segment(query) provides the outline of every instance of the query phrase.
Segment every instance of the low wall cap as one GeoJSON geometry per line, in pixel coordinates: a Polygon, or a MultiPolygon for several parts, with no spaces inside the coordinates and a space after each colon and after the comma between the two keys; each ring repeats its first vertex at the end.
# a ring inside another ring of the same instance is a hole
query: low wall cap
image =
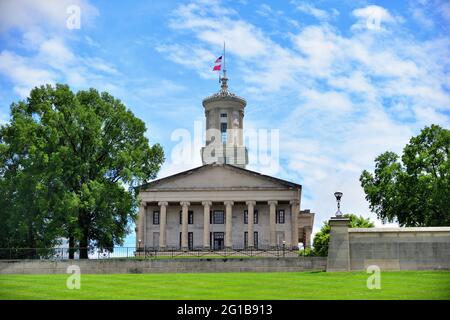
{"type": "Polygon", "coordinates": [[[388,228],[378,227],[376,228],[351,228],[350,227],[349,232],[360,233],[383,232],[450,232],[450,227],[408,227],[388,228]]]}

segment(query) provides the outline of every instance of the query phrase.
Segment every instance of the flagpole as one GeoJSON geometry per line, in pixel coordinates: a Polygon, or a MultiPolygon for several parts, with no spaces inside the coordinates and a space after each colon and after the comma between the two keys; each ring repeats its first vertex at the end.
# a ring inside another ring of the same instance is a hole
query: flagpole
{"type": "Polygon", "coordinates": [[[225,47],[225,40],[224,42],[223,52],[224,60],[224,65],[223,74],[225,78],[226,75],[226,57],[225,52],[226,54],[225,47]]]}

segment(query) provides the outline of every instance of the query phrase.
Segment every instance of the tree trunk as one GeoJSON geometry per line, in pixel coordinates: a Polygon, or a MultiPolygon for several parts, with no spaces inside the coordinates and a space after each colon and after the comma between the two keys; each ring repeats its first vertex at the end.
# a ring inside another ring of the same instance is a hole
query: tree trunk
{"type": "Polygon", "coordinates": [[[36,258],[36,244],[34,234],[33,221],[31,217],[28,221],[28,228],[27,241],[27,245],[28,249],[25,255],[27,258],[32,259],[36,258]]]}
{"type": "Polygon", "coordinates": [[[87,230],[86,229],[83,233],[83,236],[81,240],[80,241],[80,259],[88,259],[88,246],[89,242],[87,234],[87,230]]]}
{"type": "Polygon", "coordinates": [[[69,231],[69,259],[74,259],[74,250],[75,242],[74,237],[71,231],[69,231]]]}

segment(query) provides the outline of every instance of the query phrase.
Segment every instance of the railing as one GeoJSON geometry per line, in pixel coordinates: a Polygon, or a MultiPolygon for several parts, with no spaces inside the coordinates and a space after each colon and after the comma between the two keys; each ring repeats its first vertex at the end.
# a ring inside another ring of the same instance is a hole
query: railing
{"type": "Polygon", "coordinates": [[[102,248],[21,248],[0,248],[0,259],[29,259],[52,260],[65,260],[70,258],[79,259],[80,255],[80,251],[88,251],[88,259],[153,259],[176,258],[246,258],[269,257],[278,258],[285,257],[318,256],[320,251],[309,247],[301,249],[284,246],[275,246],[277,247],[239,248],[234,247],[232,248],[208,249],[201,247],[197,248],[183,249],[179,247],[154,248],[150,247],[124,247],[102,248]]]}

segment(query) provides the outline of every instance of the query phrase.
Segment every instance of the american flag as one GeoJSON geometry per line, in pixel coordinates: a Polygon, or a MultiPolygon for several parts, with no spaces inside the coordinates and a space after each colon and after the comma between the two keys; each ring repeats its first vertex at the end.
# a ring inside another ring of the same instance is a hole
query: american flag
{"type": "Polygon", "coordinates": [[[213,67],[213,71],[219,71],[221,70],[222,56],[221,56],[217,58],[215,62],[215,66],[213,67]]]}

